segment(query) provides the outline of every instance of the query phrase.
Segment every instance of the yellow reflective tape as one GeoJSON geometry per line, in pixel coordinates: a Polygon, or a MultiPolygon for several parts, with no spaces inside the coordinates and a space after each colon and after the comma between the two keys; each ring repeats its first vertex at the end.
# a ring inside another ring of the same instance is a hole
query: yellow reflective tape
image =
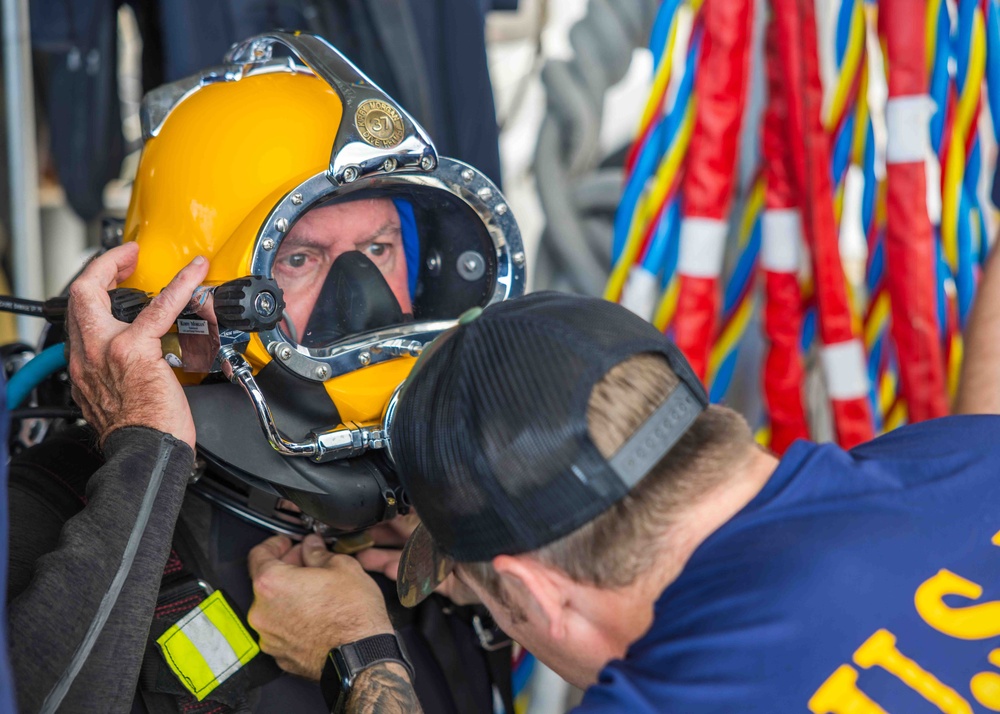
{"type": "Polygon", "coordinates": [[[199,701],[218,686],[219,682],[195,645],[175,624],[157,640],[165,661],[183,686],[195,696],[199,701]]]}
{"type": "Polygon", "coordinates": [[[243,625],[239,618],[222,596],[221,591],[216,591],[199,605],[203,612],[231,646],[241,665],[245,664],[259,652],[259,648],[256,642],[243,625]],[[215,596],[219,596],[214,601],[215,596]]]}
{"type": "Polygon", "coordinates": [[[220,591],[215,591],[156,640],[164,659],[184,687],[200,701],[248,662],[260,651],[258,646],[220,591]]]}

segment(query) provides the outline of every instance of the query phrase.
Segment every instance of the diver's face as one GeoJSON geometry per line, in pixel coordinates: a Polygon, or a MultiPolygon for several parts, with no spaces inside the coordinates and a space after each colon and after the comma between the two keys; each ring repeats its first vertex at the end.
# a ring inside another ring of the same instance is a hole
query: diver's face
{"type": "Polygon", "coordinates": [[[292,322],[293,334],[302,335],[332,264],[344,252],[356,250],[361,252],[379,268],[398,301],[403,313],[412,313],[412,307],[409,293],[407,269],[398,214],[391,199],[360,200],[313,209],[301,217],[282,241],[277,254],[273,270],[274,277],[283,291],[286,305],[285,320],[292,322]]]}

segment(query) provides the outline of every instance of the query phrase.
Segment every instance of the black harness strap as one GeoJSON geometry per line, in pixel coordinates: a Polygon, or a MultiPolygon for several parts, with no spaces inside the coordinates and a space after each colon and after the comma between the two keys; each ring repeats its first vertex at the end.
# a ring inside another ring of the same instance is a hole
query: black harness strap
{"type": "Polygon", "coordinates": [[[494,688],[499,695],[508,714],[513,714],[511,671],[511,640],[495,628],[481,629],[481,622],[492,622],[481,608],[437,607],[436,598],[430,598],[417,612],[416,625],[428,644],[444,675],[459,713],[493,712],[492,696],[494,688]],[[483,660],[486,681],[477,683],[469,679],[470,674],[479,670],[470,666],[470,660],[473,656],[483,660]]]}
{"type": "MultiPolygon", "coordinates": [[[[191,547],[183,523],[178,523],[173,549],[165,567],[141,670],[139,685],[141,696],[150,714],[225,714],[250,712],[251,701],[256,699],[255,690],[279,676],[281,672],[272,658],[261,652],[213,690],[202,701],[198,701],[184,686],[166,663],[156,643],[157,639],[213,592],[213,588],[186,568],[185,562],[196,563],[200,571],[209,577],[208,564],[196,555],[197,549],[191,547]]],[[[231,598],[226,600],[249,633],[254,633],[247,624],[244,615],[236,609],[231,598]]]]}

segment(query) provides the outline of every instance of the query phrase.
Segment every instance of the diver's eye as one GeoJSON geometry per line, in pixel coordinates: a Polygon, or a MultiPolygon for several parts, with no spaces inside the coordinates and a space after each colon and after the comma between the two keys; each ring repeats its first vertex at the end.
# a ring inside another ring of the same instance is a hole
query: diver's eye
{"type": "Polygon", "coordinates": [[[286,258],[285,261],[289,267],[296,268],[302,267],[306,264],[307,256],[302,253],[296,253],[286,258]]]}
{"type": "Polygon", "coordinates": [[[370,255],[374,257],[379,257],[383,256],[386,252],[388,247],[386,244],[378,243],[372,243],[367,249],[370,255]]]}

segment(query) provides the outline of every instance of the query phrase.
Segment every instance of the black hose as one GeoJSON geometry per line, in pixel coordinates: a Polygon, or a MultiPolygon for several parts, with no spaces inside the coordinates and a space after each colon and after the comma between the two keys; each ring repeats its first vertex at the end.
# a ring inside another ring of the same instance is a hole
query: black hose
{"type": "Polygon", "coordinates": [[[10,410],[9,414],[11,419],[15,420],[26,419],[59,419],[74,420],[82,418],[82,411],[77,408],[69,407],[30,407],[10,410]]]}
{"type": "Polygon", "coordinates": [[[24,299],[11,296],[0,296],[0,311],[39,317],[44,317],[44,303],[39,301],[24,299]]]}
{"type": "MultiPolygon", "coordinates": [[[[546,223],[537,259],[545,270],[536,270],[534,284],[536,288],[556,289],[557,285],[585,294],[601,295],[608,276],[613,229],[612,223],[592,222],[597,209],[579,206],[576,189],[601,165],[600,133],[605,96],[608,89],[624,77],[631,63],[634,48],[644,45],[660,4],[659,0],[589,0],[587,14],[569,30],[574,55],[570,61],[551,60],[542,68],[541,77],[547,96],[547,113],[540,128],[533,165],[537,188],[546,223]]],[[[606,176],[606,197],[597,196],[596,203],[602,206],[617,201],[622,180],[620,170],[615,169],[616,180],[606,176]]],[[[589,186],[584,199],[594,196],[589,186]]]]}

